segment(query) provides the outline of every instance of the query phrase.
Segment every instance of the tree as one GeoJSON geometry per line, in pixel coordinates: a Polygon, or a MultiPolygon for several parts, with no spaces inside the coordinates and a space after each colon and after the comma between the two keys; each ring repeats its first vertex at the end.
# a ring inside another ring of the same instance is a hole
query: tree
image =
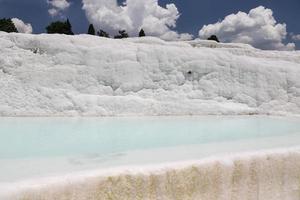
{"type": "Polygon", "coordinates": [[[101,37],[105,37],[109,38],[109,34],[106,32],[100,29],[97,33],[97,35],[101,37]]]}
{"type": "Polygon", "coordinates": [[[219,40],[216,35],[211,35],[208,39],[208,40],[212,40],[218,42],[219,44],[219,40]]]}
{"type": "Polygon", "coordinates": [[[139,37],[145,37],[146,36],[144,30],[142,28],[139,33],[139,37]]]}
{"type": "Polygon", "coordinates": [[[127,30],[120,30],[119,33],[119,35],[117,35],[113,38],[117,39],[128,38],[129,36],[127,32],[125,31],[127,30]]]}
{"type": "Polygon", "coordinates": [[[7,33],[14,32],[18,32],[18,31],[11,19],[10,19],[2,18],[4,19],[0,19],[0,31],[9,32],[7,33]]]}
{"type": "Polygon", "coordinates": [[[69,35],[74,35],[73,31],[72,30],[72,26],[68,18],[66,22],[65,22],[67,26],[67,29],[69,33],[69,35]]]}
{"type": "Polygon", "coordinates": [[[74,33],[72,31],[72,27],[68,19],[67,21],[63,22],[59,21],[53,22],[48,26],[46,28],[48,34],[54,34],[54,33],[70,35],[74,35],[74,33]]]}
{"type": "Polygon", "coordinates": [[[95,30],[93,24],[90,24],[88,30],[88,34],[93,35],[95,35],[95,30]]]}

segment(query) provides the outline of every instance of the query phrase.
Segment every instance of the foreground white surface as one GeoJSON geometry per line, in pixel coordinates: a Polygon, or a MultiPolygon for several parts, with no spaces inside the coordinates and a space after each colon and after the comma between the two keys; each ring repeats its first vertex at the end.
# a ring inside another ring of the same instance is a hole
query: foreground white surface
{"type": "Polygon", "coordinates": [[[299,181],[300,175],[300,148],[295,149],[259,152],[239,154],[210,158],[199,161],[194,161],[143,167],[131,167],[108,170],[90,172],[74,175],[67,175],[56,178],[49,178],[31,182],[29,181],[8,186],[9,187],[1,186],[4,192],[0,193],[0,199],[11,200],[41,200],[62,200],[66,199],[79,200],[88,200],[93,199],[106,200],[135,199],[172,200],[176,199],[193,200],[230,200],[234,199],[238,200],[242,199],[277,200],[299,200],[300,185],[299,181]]]}
{"type": "Polygon", "coordinates": [[[0,118],[0,200],[28,199],[32,200],[49,199],[62,200],[66,199],[83,200],[88,199],[178,199],[227,199],[298,200],[300,189],[300,127],[299,118],[256,116],[203,116],[199,117],[95,118],[0,118]]]}
{"type": "Polygon", "coordinates": [[[74,116],[78,115],[93,116],[138,115],[184,115],[219,114],[300,114],[300,52],[291,52],[261,51],[246,45],[232,44],[218,44],[206,41],[174,42],[167,42],[154,38],[134,38],[123,40],[115,40],[83,35],[76,36],[9,34],[0,32],[0,115],[5,116],[74,116]]]}

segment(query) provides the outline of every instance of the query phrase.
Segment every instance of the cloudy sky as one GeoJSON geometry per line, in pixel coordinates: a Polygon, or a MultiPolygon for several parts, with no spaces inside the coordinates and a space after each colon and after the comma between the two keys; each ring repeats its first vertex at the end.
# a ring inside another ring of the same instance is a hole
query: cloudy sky
{"type": "Polygon", "coordinates": [[[240,42],[250,44],[258,48],[265,49],[287,50],[300,49],[300,26],[299,22],[300,16],[300,0],[249,0],[245,1],[229,0],[119,0],[6,0],[0,0],[0,18],[6,17],[12,18],[19,32],[34,33],[44,33],[46,25],[55,20],[62,20],[68,17],[72,24],[75,33],[86,33],[89,23],[93,23],[97,29],[102,29],[108,32],[112,35],[116,34],[118,29],[126,29],[130,35],[135,36],[140,28],[144,28],[147,34],[159,37],[168,40],[183,40],[193,38],[206,38],[215,33],[222,42],[240,42]]]}

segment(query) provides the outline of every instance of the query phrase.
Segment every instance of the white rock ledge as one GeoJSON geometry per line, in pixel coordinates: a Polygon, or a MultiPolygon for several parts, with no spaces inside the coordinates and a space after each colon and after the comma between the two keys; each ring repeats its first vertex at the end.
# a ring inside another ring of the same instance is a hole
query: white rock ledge
{"type": "Polygon", "coordinates": [[[156,38],[133,38],[122,40],[109,39],[86,35],[69,36],[63,35],[51,35],[9,34],[0,32],[0,116],[117,116],[140,115],[193,115],[216,114],[300,114],[300,52],[262,51],[243,44],[218,44],[214,42],[197,40],[186,42],[166,42],[156,38]]]}

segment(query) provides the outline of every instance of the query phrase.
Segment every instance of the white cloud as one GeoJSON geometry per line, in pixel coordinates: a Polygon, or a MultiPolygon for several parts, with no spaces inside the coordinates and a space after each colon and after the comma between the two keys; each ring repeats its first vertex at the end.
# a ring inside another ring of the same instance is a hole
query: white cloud
{"type": "Polygon", "coordinates": [[[48,10],[48,13],[52,16],[56,16],[58,15],[63,11],[70,7],[71,4],[66,0],[47,0],[48,4],[52,7],[48,10]]]}
{"type": "Polygon", "coordinates": [[[94,24],[98,29],[100,28],[113,34],[114,34],[119,30],[125,29],[130,35],[135,36],[137,35],[139,30],[142,28],[144,29],[147,35],[158,36],[162,38],[167,40],[182,39],[190,39],[192,36],[188,34],[180,34],[175,31],[171,30],[171,29],[176,27],[176,22],[180,15],[177,8],[174,4],[167,4],[165,9],[159,5],[157,0],[126,0],[121,7],[118,5],[117,0],[83,0],[83,8],[85,11],[89,22],[94,24]]]}
{"type": "Polygon", "coordinates": [[[52,16],[57,16],[59,13],[60,12],[56,9],[52,8],[48,10],[48,13],[52,16]]]}
{"type": "Polygon", "coordinates": [[[19,33],[32,33],[33,30],[31,24],[28,23],[26,24],[21,20],[17,18],[12,18],[12,21],[17,29],[19,33]]]}
{"type": "Polygon", "coordinates": [[[296,41],[300,41],[300,34],[296,34],[292,33],[290,34],[292,39],[292,40],[296,41]]]}
{"type": "Polygon", "coordinates": [[[273,15],[273,11],[262,6],[259,7],[252,9],[248,14],[244,12],[240,12],[226,16],[225,19],[214,24],[206,25],[199,31],[200,38],[206,38],[213,34],[218,36],[220,40],[224,42],[245,43],[250,44],[255,47],[263,49],[288,50],[295,50],[295,43],[284,44],[282,40],[286,39],[287,33],[286,28],[286,24],[277,23],[273,15]]]}

